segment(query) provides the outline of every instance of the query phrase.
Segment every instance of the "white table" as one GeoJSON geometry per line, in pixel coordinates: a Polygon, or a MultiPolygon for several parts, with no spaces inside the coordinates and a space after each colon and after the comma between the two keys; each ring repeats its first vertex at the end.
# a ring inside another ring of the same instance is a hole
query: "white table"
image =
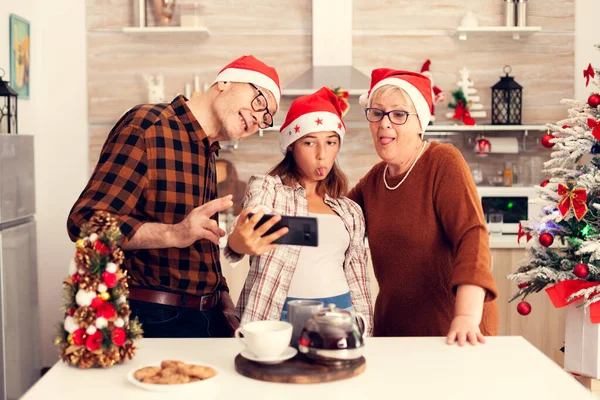
{"type": "Polygon", "coordinates": [[[53,398],[80,400],[137,399],[278,399],[326,400],[339,399],[362,399],[377,400],[385,398],[415,400],[433,399],[480,400],[553,399],[562,400],[595,399],[592,395],[570,375],[521,337],[489,337],[485,345],[460,347],[446,345],[443,338],[368,338],[365,350],[367,365],[365,372],[357,377],[335,382],[303,385],[264,382],[246,378],[235,371],[234,358],[243,348],[236,339],[144,339],[138,342],[139,350],[135,358],[127,363],[106,369],[81,370],[58,363],[35,385],[24,395],[23,400],[33,400],[53,398]],[[201,392],[154,393],[137,388],[126,380],[126,374],[131,370],[165,359],[211,363],[220,370],[221,375],[201,392]]]}

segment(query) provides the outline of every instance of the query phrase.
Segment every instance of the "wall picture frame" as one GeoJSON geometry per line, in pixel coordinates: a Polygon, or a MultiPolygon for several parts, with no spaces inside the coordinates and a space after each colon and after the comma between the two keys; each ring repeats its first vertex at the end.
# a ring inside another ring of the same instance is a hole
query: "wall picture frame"
{"type": "Polygon", "coordinates": [[[30,58],[31,48],[30,25],[29,21],[15,14],[10,14],[9,18],[10,44],[9,42],[10,56],[10,85],[19,95],[19,100],[25,100],[30,98],[30,58]]]}

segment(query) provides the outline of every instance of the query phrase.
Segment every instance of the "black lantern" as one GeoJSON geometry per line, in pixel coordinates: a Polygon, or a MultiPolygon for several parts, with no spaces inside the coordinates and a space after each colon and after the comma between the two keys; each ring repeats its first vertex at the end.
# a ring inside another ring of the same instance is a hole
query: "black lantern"
{"type": "Polygon", "coordinates": [[[509,76],[512,68],[508,65],[503,68],[507,76],[501,77],[501,80],[492,87],[492,116],[491,121],[492,125],[520,125],[522,118],[522,86],[515,81],[513,77],[509,76]]]}
{"type": "Polygon", "coordinates": [[[17,116],[18,118],[17,109],[17,99],[18,93],[9,86],[7,81],[2,80],[6,72],[0,67],[0,133],[18,133],[17,116]]]}

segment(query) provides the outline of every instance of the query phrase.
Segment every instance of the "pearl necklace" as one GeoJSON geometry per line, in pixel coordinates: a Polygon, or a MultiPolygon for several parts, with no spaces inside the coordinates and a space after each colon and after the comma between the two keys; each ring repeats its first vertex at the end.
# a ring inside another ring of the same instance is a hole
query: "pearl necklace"
{"type": "Polygon", "coordinates": [[[384,184],[388,190],[394,190],[401,186],[402,184],[407,178],[414,167],[418,159],[419,159],[423,152],[426,146],[427,142],[424,142],[422,147],[420,151],[409,169],[404,177],[397,185],[393,187],[389,186],[386,179],[386,175],[388,170],[388,165],[386,164],[383,175],[384,184]]]}

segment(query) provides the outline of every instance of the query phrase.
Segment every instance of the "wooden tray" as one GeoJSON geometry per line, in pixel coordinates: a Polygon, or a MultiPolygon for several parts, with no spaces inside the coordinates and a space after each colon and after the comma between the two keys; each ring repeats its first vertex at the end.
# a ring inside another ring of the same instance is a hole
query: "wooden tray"
{"type": "Polygon", "coordinates": [[[270,365],[258,363],[247,359],[239,354],[235,357],[235,367],[237,372],[249,378],[265,381],[281,383],[319,383],[340,380],[350,378],[361,374],[366,368],[366,362],[364,357],[339,365],[325,365],[316,363],[308,359],[305,355],[298,353],[295,357],[278,364],[270,365]]]}

